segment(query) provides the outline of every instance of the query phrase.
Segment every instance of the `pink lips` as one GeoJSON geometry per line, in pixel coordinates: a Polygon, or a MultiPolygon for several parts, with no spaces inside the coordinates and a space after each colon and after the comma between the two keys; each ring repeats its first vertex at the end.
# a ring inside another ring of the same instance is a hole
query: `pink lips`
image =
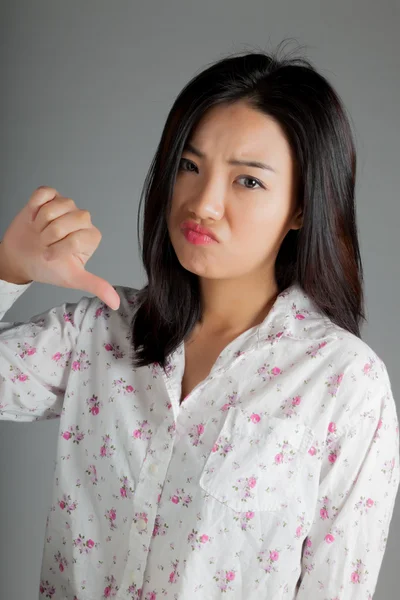
{"type": "Polygon", "coordinates": [[[181,225],[181,229],[187,240],[191,243],[197,245],[204,245],[216,242],[218,241],[215,235],[212,231],[206,228],[202,227],[193,221],[184,221],[181,225]]]}

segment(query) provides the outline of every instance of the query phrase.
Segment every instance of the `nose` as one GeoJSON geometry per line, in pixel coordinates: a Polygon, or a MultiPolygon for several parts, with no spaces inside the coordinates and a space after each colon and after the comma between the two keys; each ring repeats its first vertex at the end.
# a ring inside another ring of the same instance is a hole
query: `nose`
{"type": "Polygon", "coordinates": [[[211,219],[216,220],[220,220],[224,213],[224,200],[223,200],[225,191],[223,190],[221,184],[210,181],[202,186],[202,189],[196,188],[190,201],[188,207],[191,212],[199,218],[203,220],[211,219]]]}

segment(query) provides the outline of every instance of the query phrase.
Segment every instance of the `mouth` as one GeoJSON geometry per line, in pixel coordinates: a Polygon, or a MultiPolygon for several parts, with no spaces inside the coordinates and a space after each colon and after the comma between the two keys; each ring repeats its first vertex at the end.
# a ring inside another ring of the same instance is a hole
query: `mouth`
{"type": "Polygon", "coordinates": [[[181,225],[181,230],[185,237],[187,241],[193,244],[198,245],[205,245],[218,242],[216,235],[210,230],[199,225],[193,221],[184,221],[181,225]]]}

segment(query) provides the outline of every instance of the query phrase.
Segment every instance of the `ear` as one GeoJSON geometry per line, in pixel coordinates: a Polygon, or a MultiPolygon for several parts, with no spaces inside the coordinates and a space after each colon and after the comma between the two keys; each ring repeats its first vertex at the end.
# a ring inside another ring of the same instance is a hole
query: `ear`
{"type": "Polygon", "coordinates": [[[300,208],[297,212],[293,217],[292,222],[290,229],[296,230],[301,229],[301,228],[303,224],[303,210],[300,208]]]}

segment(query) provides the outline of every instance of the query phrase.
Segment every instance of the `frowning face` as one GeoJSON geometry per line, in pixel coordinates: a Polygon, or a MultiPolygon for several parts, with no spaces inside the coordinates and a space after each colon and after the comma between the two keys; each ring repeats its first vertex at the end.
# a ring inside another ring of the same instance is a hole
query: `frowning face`
{"type": "Polygon", "coordinates": [[[238,102],[230,106],[220,105],[209,110],[203,117],[193,132],[182,154],[174,188],[170,214],[167,220],[170,239],[179,261],[184,268],[204,278],[219,279],[234,279],[252,275],[264,277],[271,276],[279,248],[288,231],[301,227],[302,212],[296,207],[295,186],[295,168],[290,147],[278,123],[270,117],[252,108],[244,102],[238,102]],[[196,224],[208,229],[214,240],[195,231],[196,224]],[[238,160],[253,164],[238,164],[238,160]]]}

